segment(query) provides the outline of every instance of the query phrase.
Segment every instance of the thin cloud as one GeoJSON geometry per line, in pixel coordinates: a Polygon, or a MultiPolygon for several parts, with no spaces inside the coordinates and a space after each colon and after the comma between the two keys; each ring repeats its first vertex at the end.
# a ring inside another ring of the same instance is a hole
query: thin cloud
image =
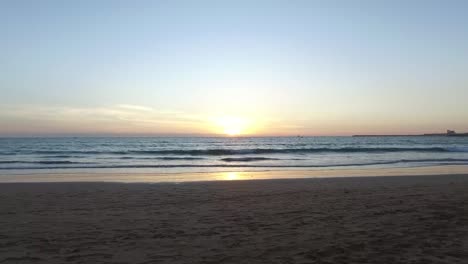
{"type": "MultiPolygon", "coordinates": [[[[90,132],[99,131],[106,131],[113,132],[118,131],[133,132],[161,132],[168,133],[172,131],[187,130],[199,132],[203,132],[203,124],[207,119],[201,115],[190,114],[169,110],[157,110],[150,107],[124,104],[102,107],[64,107],[42,106],[4,106],[0,107],[0,125],[2,122],[6,126],[0,126],[0,133],[7,131],[19,131],[24,130],[28,127],[35,128],[39,123],[43,128],[53,124],[55,129],[64,131],[73,126],[90,132]]],[[[24,131],[27,132],[35,132],[33,131],[24,131]]]]}
{"type": "Polygon", "coordinates": [[[117,108],[125,109],[130,110],[140,111],[153,112],[154,110],[153,108],[144,106],[137,105],[123,104],[119,104],[121,105],[117,105],[117,108]]]}

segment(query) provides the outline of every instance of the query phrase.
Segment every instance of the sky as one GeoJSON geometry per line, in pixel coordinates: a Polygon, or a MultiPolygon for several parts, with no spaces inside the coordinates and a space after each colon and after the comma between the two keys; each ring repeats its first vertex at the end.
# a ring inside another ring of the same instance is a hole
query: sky
{"type": "Polygon", "coordinates": [[[350,0],[306,1],[291,0],[183,1],[99,1],[41,1],[1,0],[0,8],[0,136],[81,135],[348,135],[357,134],[411,134],[450,130],[468,131],[468,6],[468,1],[382,1],[350,0]]]}

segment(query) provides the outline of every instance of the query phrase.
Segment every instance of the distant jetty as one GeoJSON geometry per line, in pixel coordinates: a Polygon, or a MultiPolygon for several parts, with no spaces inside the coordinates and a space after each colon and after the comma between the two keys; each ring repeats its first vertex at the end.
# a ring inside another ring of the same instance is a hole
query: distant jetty
{"type": "Polygon", "coordinates": [[[353,135],[353,137],[412,137],[431,136],[438,136],[457,137],[468,137],[468,133],[457,133],[456,131],[452,130],[447,130],[447,132],[445,133],[430,133],[414,135],[415,134],[409,135],[397,135],[399,134],[391,135],[353,135]]]}

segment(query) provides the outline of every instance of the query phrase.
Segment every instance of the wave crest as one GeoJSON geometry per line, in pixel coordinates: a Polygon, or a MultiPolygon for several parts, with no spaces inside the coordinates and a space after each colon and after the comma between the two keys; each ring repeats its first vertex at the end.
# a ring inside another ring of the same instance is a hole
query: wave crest
{"type": "MultiPolygon", "coordinates": [[[[63,165],[70,164],[73,166],[44,166],[14,167],[0,167],[0,170],[16,170],[39,169],[103,169],[126,168],[318,168],[341,167],[362,166],[383,165],[403,163],[427,163],[444,165],[457,164],[463,165],[468,164],[468,159],[459,159],[446,158],[442,159],[404,159],[388,161],[363,163],[330,164],[308,165],[257,165],[245,164],[241,165],[221,164],[206,165],[188,164],[180,164],[174,165],[170,164],[152,165],[93,165],[93,163],[80,163],[83,165],[78,165],[72,162],[64,163],[57,162],[52,164],[63,165]]],[[[52,165],[44,162],[28,162],[35,164],[52,165]]]]}
{"type": "Polygon", "coordinates": [[[36,151],[35,154],[78,154],[99,155],[103,154],[118,155],[182,155],[199,156],[203,155],[212,156],[233,155],[252,154],[258,154],[305,153],[368,153],[404,152],[468,152],[468,149],[460,148],[427,147],[386,147],[366,148],[344,147],[342,148],[278,148],[274,149],[266,148],[244,149],[195,149],[155,150],[139,150],[117,151],[36,151]]]}

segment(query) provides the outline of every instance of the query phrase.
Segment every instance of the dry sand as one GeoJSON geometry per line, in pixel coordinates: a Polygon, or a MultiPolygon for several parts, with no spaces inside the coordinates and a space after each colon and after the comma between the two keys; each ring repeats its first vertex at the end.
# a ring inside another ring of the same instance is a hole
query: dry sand
{"type": "Polygon", "coordinates": [[[0,263],[385,263],[468,263],[468,175],[442,176],[331,178],[291,180],[269,180],[165,184],[79,183],[36,183],[0,184],[0,263]]]}

